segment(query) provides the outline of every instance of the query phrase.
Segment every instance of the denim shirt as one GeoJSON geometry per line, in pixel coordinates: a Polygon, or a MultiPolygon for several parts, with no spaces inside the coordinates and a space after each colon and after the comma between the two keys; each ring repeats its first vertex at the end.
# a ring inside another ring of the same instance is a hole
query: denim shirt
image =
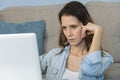
{"type": "MultiPolygon", "coordinates": [[[[103,80],[104,76],[104,72],[113,62],[113,58],[109,53],[105,52],[103,53],[105,53],[102,57],[101,55],[101,51],[95,51],[91,53],[90,53],[85,56],[84,57],[82,60],[82,62],[80,64],[79,76],[78,80],[103,80]]],[[[40,60],[41,70],[44,72],[46,69],[47,66],[46,76],[46,80],[62,80],[63,75],[65,71],[65,68],[67,60],[69,54],[70,46],[66,46],[63,51],[62,53],[58,54],[61,50],[60,48],[55,48],[53,49],[48,53],[41,56],[40,55],[40,60]]]]}

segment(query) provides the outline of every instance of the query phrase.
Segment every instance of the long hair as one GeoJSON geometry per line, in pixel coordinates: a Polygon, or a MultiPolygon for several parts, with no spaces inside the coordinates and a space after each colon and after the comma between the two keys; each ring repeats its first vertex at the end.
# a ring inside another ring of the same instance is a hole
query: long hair
{"type": "MultiPolygon", "coordinates": [[[[81,3],[77,1],[74,1],[70,2],[63,7],[59,13],[58,17],[59,15],[59,20],[62,25],[61,18],[63,15],[70,15],[74,16],[81,22],[82,22],[83,25],[85,25],[89,22],[90,22],[94,23],[92,19],[85,6],[81,3]]],[[[59,46],[63,47],[63,48],[67,45],[69,45],[69,43],[67,43],[67,40],[63,32],[62,28],[61,27],[59,38],[59,46]]],[[[93,34],[89,35],[88,36],[84,38],[85,42],[85,44],[87,47],[87,51],[88,51],[92,42],[93,36],[93,34]]]]}

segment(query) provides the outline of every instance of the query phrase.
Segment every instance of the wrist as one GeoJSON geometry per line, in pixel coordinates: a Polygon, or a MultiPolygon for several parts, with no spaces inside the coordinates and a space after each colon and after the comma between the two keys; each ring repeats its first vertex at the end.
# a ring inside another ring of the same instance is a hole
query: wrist
{"type": "Polygon", "coordinates": [[[98,26],[95,30],[94,32],[97,33],[102,33],[103,31],[101,26],[98,26]]]}

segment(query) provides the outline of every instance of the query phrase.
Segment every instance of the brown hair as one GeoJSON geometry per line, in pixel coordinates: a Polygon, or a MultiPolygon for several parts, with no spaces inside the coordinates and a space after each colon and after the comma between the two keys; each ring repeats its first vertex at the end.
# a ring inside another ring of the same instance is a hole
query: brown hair
{"type": "MultiPolygon", "coordinates": [[[[59,20],[62,25],[61,21],[61,17],[64,15],[70,15],[74,16],[81,22],[82,22],[83,25],[85,25],[89,22],[90,22],[94,23],[86,8],[83,4],[77,1],[74,1],[70,2],[63,7],[59,13],[59,20]]],[[[67,43],[67,40],[63,32],[62,27],[60,32],[59,39],[59,45],[64,48],[66,45],[69,45],[69,43],[67,43]]],[[[84,38],[85,39],[85,43],[87,47],[87,49],[88,51],[92,42],[93,36],[93,34],[90,35],[84,38]]]]}

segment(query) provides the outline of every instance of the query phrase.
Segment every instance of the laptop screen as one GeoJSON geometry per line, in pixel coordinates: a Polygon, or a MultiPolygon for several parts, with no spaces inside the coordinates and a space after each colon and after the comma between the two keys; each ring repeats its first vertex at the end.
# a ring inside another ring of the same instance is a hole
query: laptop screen
{"type": "Polygon", "coordinates": [[[37,45],[36,36],[34,33],[22,33],[20,34],[4,34],[0,35],[0,80],[42,80],[41,72],[40,68],[39,57],[37,45]]]}

